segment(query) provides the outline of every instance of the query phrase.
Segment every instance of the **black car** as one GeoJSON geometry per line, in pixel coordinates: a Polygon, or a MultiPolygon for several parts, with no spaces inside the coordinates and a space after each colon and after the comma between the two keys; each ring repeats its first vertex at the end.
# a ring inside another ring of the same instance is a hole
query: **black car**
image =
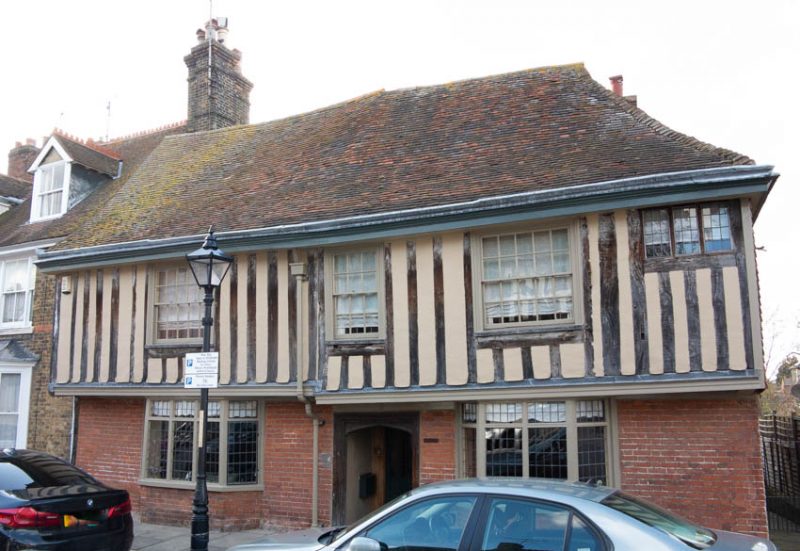
{"type": "Polygon", "coordinates": [[[131,503],[127,491],[109,488],[82,470],[58,458],[41,452],[26,450],[5,449],[0,452],[0,549],[7,550],[29,549],[63,551],[129,551],[133,541],[133,523],[131,515],[131,503]]]}

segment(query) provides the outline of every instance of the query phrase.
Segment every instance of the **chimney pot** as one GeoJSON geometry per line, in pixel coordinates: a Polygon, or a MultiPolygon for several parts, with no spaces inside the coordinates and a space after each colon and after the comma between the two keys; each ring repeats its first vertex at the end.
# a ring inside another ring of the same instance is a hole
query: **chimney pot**
{"type": "Polygon", "coordinates": [[[36,142],[35,141],[33,138],[27,138],[26,141],[26,145],[35,145],[36,142]]]}
{"type": "Polygon", "coordinates": [[[613,93],[618,96],[623,97],[623,75],[616,75],[609,77],[613,93]]]}

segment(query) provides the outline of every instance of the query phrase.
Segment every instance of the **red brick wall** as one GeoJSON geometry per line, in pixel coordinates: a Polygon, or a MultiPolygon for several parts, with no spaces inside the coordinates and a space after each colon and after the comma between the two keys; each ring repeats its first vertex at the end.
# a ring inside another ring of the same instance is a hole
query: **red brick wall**
{"type": "MultiPolygon", "coordinates": [[[[312,426],[302,404],[292,402],[284,404],[267,404],[263,447],[265,491],[209,492],[209,506],[212,528],[227,530],[254,528],[266,524],[289,527],[309,526],[311,521],[311,484],[312,426]]],[[[134,509],[143,521],[162,524],[189,525],[193,489],[158,488],[139,484],[143,438],[145,399],[110,399],[85,397],[80,399],[76,463],[110,486],[125,488],[130,492],[134,509]]],[[[330,523],[330,512],[332,473],[329,463],[320,467],[319,517],[320,523],[330,523]]],[[[329,408],[316,408],[326,422],[320,429],[320,454],[332,458],[332,417],[329,408]]]]}
{"type": "Polygon", "coordinates": [[[768,531],[765,508],[765,497],[758,431],[758,406],[755,398],[737,400],[685,399],[618,401],[619,449],[621,461],[621,487],[635,495],[646,498],[705,526],[766,536],[768,531]]]}
{"type": "Polygon", "coordinates": [[[455,412],[450,410],[421,411],[420,418],[420,485],[443,480],[450,480],[456,477],[456,434],[455,412]]]}
{"type": "MultiPolygon", "coordinates": [[[[270,404],[267,411],[265,433],[269,442],[264,457],[265,491],[263,497],[268,524],[291,527],[308,527],[312,519],[312,462],[313,428],[311,419],[306,416],[303,404],[295,402],[283,404],[270,404]]],[[[319,429],[319,454],[329,459],[319,465],[319,524],[329,524],[331,516],[332,486],[333,424],[332,413],[330,407],[315,407],[314,411],[326,422],[319,429]]]]}

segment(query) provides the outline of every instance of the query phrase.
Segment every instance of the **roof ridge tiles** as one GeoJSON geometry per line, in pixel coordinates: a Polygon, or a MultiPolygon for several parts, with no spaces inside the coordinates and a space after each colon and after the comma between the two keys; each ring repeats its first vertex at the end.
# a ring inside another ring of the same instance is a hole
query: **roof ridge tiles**
{"type": "Polygon", "coordinates": [[[113,158],[115,160],[120,161],[121,157],[119,153],[108,147],[100,143],[96,142],[91,138],[85,139],[78,137],[58,128],[54,128],[52,134],[92,150],[103,155],[113,158]]]}
{"type": "Polygon", "coordinates": [[[104,144],[110,144],[118,142],[151,135],[181,127],[187,125],[187,120],[183,120],[169,123],[154,128],[138,131],[124,135],[115,137],[102,143],[104,144]]]}

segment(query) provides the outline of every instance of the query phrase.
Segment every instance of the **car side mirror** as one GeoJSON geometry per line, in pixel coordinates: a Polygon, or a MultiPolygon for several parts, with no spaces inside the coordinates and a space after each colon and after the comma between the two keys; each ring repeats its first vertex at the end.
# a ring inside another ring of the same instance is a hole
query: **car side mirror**
{"type": "Polygon", "coordinates": [[[351,542],[348,548],[348,551],[381,551],[381,544],[377,541],[373,539],[366,537],[355,537],[351,542]]]}

